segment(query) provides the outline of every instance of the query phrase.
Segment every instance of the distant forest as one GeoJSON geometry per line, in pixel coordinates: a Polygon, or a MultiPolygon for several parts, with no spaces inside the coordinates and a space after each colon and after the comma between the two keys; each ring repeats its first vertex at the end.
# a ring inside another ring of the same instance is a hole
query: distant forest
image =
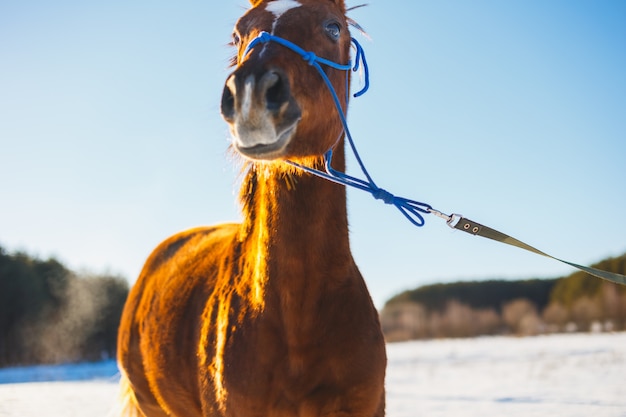
{"type": "MultiPolygon", "coordinates": [[[[447,337],[467,337],[500,334],[532,335],[559,332],[592,331],[611,331],[626,330],[626,287],[608,282],[581,272],[576,272],[568,276],[556,279],[532,279],[519,281],[497,280],[428,285],[402,293],[390,299],[381,312],[381,322],[386,339],[390,341],[447,337]]],[[[592,266],[611,272],[626,274],[626,254],[604,260],[592,266]]]]}
{"type": "Polygon", "coordinates": [[[69,270],[55,259],[41,260],[22,253],[9,254],[0,246],[0,367],[41,363],[56,363],[103,359],[115,356],[117,331],[122,309],[128,293],[128,282],[121,277],[104,275],[78,274],[69,270]]]}
{"type": "MultiPolygon", "coordinates": [[[[615,285],[577,271],[567,277],[546,280],[538,279],[515,281],[498,280],[429,285],[401,293],[388,301],[381,312],[381,325],[388,341],[448,337],[468,337],[497,334],[533,335],[543,333],[573,331],[609,331],[626,330],[626,287],[615,285]]],[[[20,252],[10,254],[0,246],[0,367],[19,365],[84,361],[115,357],[117,330],[122,310],[129,290],[127,281],[123,277],[72,272],[54,258],[42,260],[20,252]]],[[[596,268],[626,274],[626,254],[597,263],[596,268]]]]}

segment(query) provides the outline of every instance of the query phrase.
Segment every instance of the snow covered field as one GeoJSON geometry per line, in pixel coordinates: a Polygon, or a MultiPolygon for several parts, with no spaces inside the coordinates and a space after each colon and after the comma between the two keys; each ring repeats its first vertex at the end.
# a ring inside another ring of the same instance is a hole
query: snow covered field
{"type": "Polygon", "coordinates": [[[558,416],[605,417],[626,416],[626,333],[588,335],[581,334],[515,338],[497,337],[404,343],[388,345],[389,363],[387,377],[388,417],[429,416],[505,416],[509,417],[558,416]]]}
{"type": "MultiPolygon", "coordinates": [[[[491,337],[472,339],[444,340],[401,343],[388,345],[389,365],[387,375],[387,417],[444,416],[456,417],[481,416],[531,417],[536,416],[626,417],[626,333],[610,334],[541,336],[530,338],[491,337]]],[[[50,417],[107,416],[116,404],[117,390],[114,365],[109,361],[91,366],[37,367],[0,370],[0,417],[50,417]],[[64,382],[13,382],[44,379],[64,379],[64,382]],[[86,381],[77,381],[96,377],[86,381]]]]}

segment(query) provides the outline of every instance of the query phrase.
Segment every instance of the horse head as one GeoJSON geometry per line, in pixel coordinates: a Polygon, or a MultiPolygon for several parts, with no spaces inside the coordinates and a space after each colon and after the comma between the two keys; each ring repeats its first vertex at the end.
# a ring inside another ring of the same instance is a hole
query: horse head
{"type": "MultiPolygon", "coordinates": [[[[338,113],[322,77],[303,57],[278,42],[261,42],[250,48],[251,42],[263,33],[288,41],[315,56],[340,64],[349,64],[351,39],[343,0],[264,0],[251,2],[253,7],[237,21],[233,34],[233,43],[238,52],[234,60],[235,70],[226,80],[221,103],[221,113],[231,130],[233,148],[244,156],[254,160],[294,159],[320,156],[335,145],[341,137],[342,129],[338,113]]],[[[346,92],[348,85],[346,72],[332,67],[324,66],[323,70],[336,92],[344,113],[347,105],[346,92]]]]}

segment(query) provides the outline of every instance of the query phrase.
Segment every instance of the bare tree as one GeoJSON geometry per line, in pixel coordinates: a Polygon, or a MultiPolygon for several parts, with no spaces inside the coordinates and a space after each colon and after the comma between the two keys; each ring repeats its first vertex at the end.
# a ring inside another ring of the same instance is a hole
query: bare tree
{"type": "Polygon", "coordinates": [[[534,335],[540,333],[543,329],[543,324],[538,314],[535,304],[527,299],[516,299],[504,305],[502,311],[503,320],[515,334],[522,335],[534,335]]]}
{"type": "Polygon", "coordinates": [[[548,326],[550,327],[550,331],[556,332],[564,330],[566,325],[570,319],[570,315],[568,309],[558,302],[553,302],[545,308],[542,314],[543,319],[548,326]]]}
{"type": "Polygon", "coordinates": [[[426,309],[420,304],[411,302],[393,304],[384,308],[381,313],[381,324],[386,340],[390,342],[424,338],[429,336],[427,324],[428,322],[428,317],[426,309]]]}

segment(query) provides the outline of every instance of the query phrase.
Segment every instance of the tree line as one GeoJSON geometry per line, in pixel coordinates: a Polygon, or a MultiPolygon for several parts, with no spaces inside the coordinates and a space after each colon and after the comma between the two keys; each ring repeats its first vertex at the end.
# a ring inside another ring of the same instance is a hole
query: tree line
{"type": "MultiPolygon", "coordinates": [[[[626,330],[626,287],[606,282],[581,271],[556,279],[533,279],[518,281],[497,280],[428,285],[399,294],[388,301],[381,312],[381,323],[387,341],[450,337],[472,337],[482,335],[508,334],[529,335],[553,332],[601,330],[626,330]]],[[[119,320],[129,290],[127,281],[120,276],[72,272],[54,258],[42,260],[20,252],[10,254],[0,246],[0,367],[4,366],[98,360],[115,356],[119,320]]],[[[626,275],[626,254],[597,263],[594,267],[626,275]]]]}
{"type": "Polygon", "coordinates": [[[0,246],[0,366],[71,362],[115,357],[117,330],[123,306],[128,293],[128,282],[119,276],[102,274],[78,273],[71,271],[54,258],[42,260],[20,252],[11,254],[0,246]]]}
{"type": "MultiPolygon", "coordinates": [[[[401,293],[389,300],[381,312],[381,322],[385,336],[388,341],[449,337],[469,337],[500,334],[532,335],[557,332],[592,331],[611,331],[626,330],[626,287],[611,283],[592,276],[581,271],[558,279],[533,279],[518,281],[497,280],[474,282],[462,282],[429,285],[401,293]]],[[[626,275],[626,254],[618,257],[606,259],[592,266],[597,268],[626,275]]]]}

